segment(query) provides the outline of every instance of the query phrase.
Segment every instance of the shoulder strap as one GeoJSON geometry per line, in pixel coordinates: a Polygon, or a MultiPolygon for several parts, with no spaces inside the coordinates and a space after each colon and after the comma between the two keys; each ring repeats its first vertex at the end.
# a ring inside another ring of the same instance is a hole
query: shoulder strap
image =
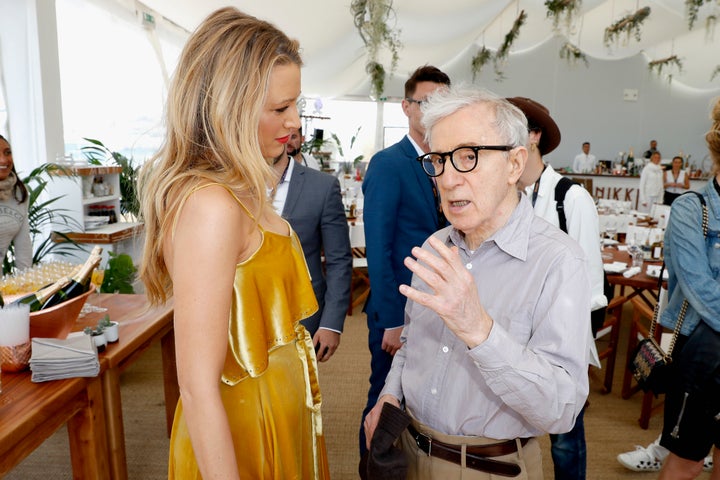
{"type": "Polygon", "coordinates": [[[566,216],[564,210],[564,201],[567,191],[574,185],[579,185],[578,183],[566,177],[561,177],[555,188],[555,196],[557,215],[558,213],[559,228],[567,234],[566,216]]]}

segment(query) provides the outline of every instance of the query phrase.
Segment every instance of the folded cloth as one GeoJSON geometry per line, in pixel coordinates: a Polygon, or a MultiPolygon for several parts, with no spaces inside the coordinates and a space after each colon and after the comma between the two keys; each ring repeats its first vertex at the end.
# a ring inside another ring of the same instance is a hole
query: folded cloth
{"type": "MultiPolygon", "coordinates": [[[[661,265],[648,265],[646,271],[647,275],[656,278],[660,275],[661,265]]],[[[669,273],[667,269],[664,269],[663,274],[663,280],[668,280],[669,276],[669,273]]]]}
{"type": "Polygon", "coordinates": [[[31,381],[38,382],[77,377],[93,377],[98,375],[100,368],[96,347],[90,335],[81,335],[77,336],[70,336],[66,339],[48,338],[32,338],[32,354],[29,362],[32,373],[31,381]]]}
{"type": "Polygon", "coordinates": [[[627,268],[627,264],[624,262],[614,261],[616,262],[609,263],[605,263],[603,267],[604,267],[604,271],[610,273],[619,273],[623,271],[627,268]]]}
{"type": "Polygon", "coordinates": [[[640,267],[631,267],[623,273],[624,278],[629,278],[638,274],[642,271],[640,267]]]}
{"type": "Polygon", "coordinates": [[[372,438],[367,460],[367,479],[401,480],[406,478],[408,467],[408,461],[404,453],[399,447],[395,446],[395,442],[410,423],[410,417],[401,409],[389,403],[384,403],[378,422],[372,438]]]}

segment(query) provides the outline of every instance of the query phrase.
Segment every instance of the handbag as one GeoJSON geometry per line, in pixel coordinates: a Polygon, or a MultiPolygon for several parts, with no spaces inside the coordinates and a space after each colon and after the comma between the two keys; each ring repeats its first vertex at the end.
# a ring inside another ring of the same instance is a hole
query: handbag
{"type": "MultiPolygon", "coordinates": [[[[667,352],[666,354],[655,339],[655,330],[658,324],[658,319],[660,311],[660,300],[655,306],[648,336],[639,342],[630,360],[630,369],[640,388],[645,392],[652,391],[656,396],[666,392],[670,381],[670,368],[672,361],[672,353],[688,307],[688,300],[684,298],[667,352]]],[[[701,195],[697,194],[702,205],[703,218],[702,222],[703,234],[707,238],[708,224],[708,213],[705,201],[701,195]]],[[[662,290],[662,279],[665,266],[663,262],[658,279],[658,289],[662,290]]]]}

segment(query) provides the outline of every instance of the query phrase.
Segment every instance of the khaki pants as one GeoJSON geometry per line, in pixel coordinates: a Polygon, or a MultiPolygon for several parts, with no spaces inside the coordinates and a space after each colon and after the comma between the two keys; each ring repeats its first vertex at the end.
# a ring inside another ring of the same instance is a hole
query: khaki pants
{"type": "MultiPolygon", "coordinates": [[[[515,477],[501,476],[469,468],[428,455],[417,447],[415,440],[406,429],[400,437],[400,446],[405,453],[409,462],[407,480],[428,480],[432,479],[453,480],[507,480],[511,478],[519,480],[543,480],[542,457],[539,442],[534,438],[530,439],[526,445],[517,452],[505,456],[493,457],[491,459],[518,464],[521,468],[521,473],[515,477]]],[[[434,439],[444,443],[459,445],[464,442],[468,446],[484,445],[497,443],[497,440],[480,437],[460,437],[445,435],[422,425],[414,424],[418,430],[429,435],[434,439]]]]}

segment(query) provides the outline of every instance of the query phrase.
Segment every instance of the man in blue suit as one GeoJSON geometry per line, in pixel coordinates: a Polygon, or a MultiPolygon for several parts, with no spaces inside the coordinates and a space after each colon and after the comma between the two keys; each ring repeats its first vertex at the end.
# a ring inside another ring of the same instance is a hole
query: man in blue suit
{"type": "Polygon", "coordinates": [[[352,271],[352,257],[349,236],[349,230],[337,178],[305,166],[293,160],[285,153],[273,165],[280,179],[272,194],[273,206],[290,224],[299,237],[311,277],[313,289],[319,306],[318,312],[301,322],[311,334],[317,354],[318,361],[327,361],[334,353],[339,345],[350,297],[350,286],[352,271]],[[325,269],[322,263],[323,253],[325,257],[325,269]]]}
{"type": "MultiPolygon", "coordinates": [[[[406,82],[402,108],[409,121],[409,132],[401,141],[375,154],[371,160],[362,186],[364,197],[364,216],[366,251],[371,289],[365,308],[369,333],[368,343],[371,354],[371,372],[368,399],[363,418],[375,404],[382,389],[394,355],[401,345],[400,335],[404,321],[404,310],[406,299],[398,290],[400,284],[410,284],[411,272],[402,263],[413,247],[420,246],[432,233],[445,226],[435,185],[425,173],[416,158],[429,151],[421,121],[421,106],[427,97],[437,89],[450,85],[450,77],[435,67],[426,65],[417,69],[406,82]]],[[[361,423],[359,444],[362,455],[366,449],[365,434],[361,423]]]]}

